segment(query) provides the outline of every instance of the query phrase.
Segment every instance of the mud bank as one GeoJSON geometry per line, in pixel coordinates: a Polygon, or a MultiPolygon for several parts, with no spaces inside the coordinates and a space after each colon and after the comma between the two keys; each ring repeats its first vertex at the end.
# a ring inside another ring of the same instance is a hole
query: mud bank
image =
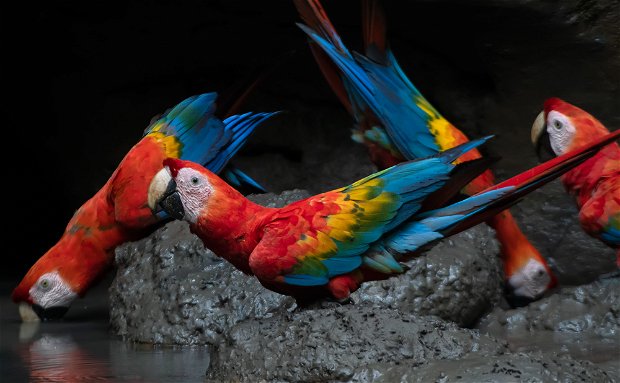
{"type": "MultiPolygon", "coordinates": [[[[119,247],[116,252],[117,274],[110,288],[111,324],[116,333],[131,341],[168,344],[218,344],[232,326],[242,321],[261,319],[297,308],[293,299],[268,291],[259,284],[255,278],[246,276],[204,248],[201,241],[190,233],[185,222],[172,222],[145,239],[119,247]]],[[[470,324],[484,312],[491,309],[500,296],[502,278],[497,244],[489,228],[479,227],[445,241],[431,250],[427,254],[411,261],[409,271],[403,275],[389,280],[369,283],[353,295],[353,300],[364,307],[392,308],[423,315],[435,315],[465,325],[470,324]]],[[[278,206],[309,196],[305,191],[291,191],[277,195],[271,194],[251,197],[257,202],[267,206],[278,206]]]]}
{"type": "MultiPolygon", "coordinates": [[[[206,249],[198,238],[190,233],[186,222],[175,221],[158,230],[149,237],[137,242],[126,244],[116,249],[117,275],[110,287],[110,321],[113,331],[127,340],[146,343],[194,345],[219,343],[230,327],[241,321],[267,317],[280,310],[290,309],[295,306],[293,299],[274,293],[262,287],[256,279],[248,277],[206,249]]],[[[291,191],[275,196],[258,196],[257,201],[267,206],[279,206],[309,196],[305,191],[291,191]]]]}
{"type": "Polygon", "coordinates": [[[549,296],[522,308],[507,310],[497,307],[480,321],[477,327],[483,332],[500,339],[506,340],[512,351],[553,350],[562,355],[569,355],[578,359],[588,359],[595,362],[617,380],[620,380],[620,276],[611,278],[605,278],[586,285],[558,289],[549,296]]]}
{"type": "MultiPolygon", "coordinates": [[[[266,290],[254,278],[244,275],[206,249],[183,222],[171,222],[146,239],[121,246],[116,253],[117,275],[110,288],[110,321],[114,332],[130,342],[184,345],[208,345],[210,352],[209,366],[205,366],[208,381],[307,381],[402,382],[445,381],[492,382],[529,381],[586,381],[609,382],[618,380],[618,364],[613,358],[619,346],[620,278],[605,279],[592,284],[552,291],[549,296],[524,308],[506,311],[500,308],[502,275],[497,244],[490,230],[484,224],[441,242],[424,255],[408,262],[409,270],[403,276],[368,283],[352,295],[354,304],[343,306],[334,302],[325,302],[301,308],[290,298],[266,290]],[[485,312],[492,310],[473,330],[460,327],[473,324],[485,312]]],[[[308,191],[294,190],[250,197],[262,205],[274,207],[307,197],[308,191]]]]}
{"type": "Polygon", "coordinates": [[[228,342],[219,346],[212,356],[207,374],[208,381],[259,381],[290,382],[295,381],[412,382],[461,380],[469,382],[524,381],[612,381],[606,373],[589,362],[543,353],[510,353],[505,343],[476,331],[460,328],[454,324],[431,317],[424,317],[396,310],[351,305],[329,310],[312,310],[281,314],[265,320],[244,322],[232,328],[228,342]]]}

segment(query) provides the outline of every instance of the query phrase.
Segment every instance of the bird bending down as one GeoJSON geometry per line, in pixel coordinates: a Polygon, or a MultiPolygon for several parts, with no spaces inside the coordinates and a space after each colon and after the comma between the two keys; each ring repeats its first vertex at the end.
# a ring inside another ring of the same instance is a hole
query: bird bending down
{"type": "Polygon", "coordinates": [[[221,111],[222,118],[218,117],[217,93],[206,93],[187,98],[149,125],[140,141],[130,149],[104,186],[75,212],[58,242],[36,261],[12,293],[12,300],[19,304],[20,315],[24,321],[55,319],[62,317],[76,298],[83,295],[109,269],[114,257],[114,249],[120,244],[146,236],[170,218],[164,211],[154,215],[148,206],[147,195],[148,188],[157,173],[163,169],[162,162],[165,158],[180,158],[202,163],[214,172],[223,172],[224,176],[232,175],[237,187],[260,191],[261,186],[240,170],[227,165],[232,156],[236,153],[256,127],[274,113],[248,113],[236,115],[228,113],[227,109],[221,111]]]}

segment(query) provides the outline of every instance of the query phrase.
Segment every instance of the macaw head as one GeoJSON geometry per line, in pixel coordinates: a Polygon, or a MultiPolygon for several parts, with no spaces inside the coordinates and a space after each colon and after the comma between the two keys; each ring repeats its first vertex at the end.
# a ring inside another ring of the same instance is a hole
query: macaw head
{"type": "Polygon", "coordinates": [[[544,102],[544,110],[538,115],[533,124],[531,132],[531,140],[535,147],[539,157],[543,158],[545,152],[554,156],[559,156],[582,146],[610,133],[596,118],[595,118],[587,112],[558,98],[550,98],[544,102]]]}
{"type": "Polygon", "coordinates": [[[546,263],[534,256],[530,257],[518,259],[514,258],[510,259],[511,262],[505,262],[504,267],[506,280],[505,287],[506,298],[512,307],[518,307],[525,306],[531,302],[540,298],[545,292],[553,287],[557,284],[557,279],[546,263]]]}
{"type": "Polygon", "coordinates": [[[164,159],[164,168],[156,174],[149,187],[148,198],[148,204],[152,211],[156,214],[163,210],[172,217],[179,220],[185,220],[191,223],[196,223],[199,217],[208,210],[211,199],[216,191],[224,182],[211,172],[197,163],[173,158],[164,159]]]}
{"type": "Polygon", "coordinates": [[[19,305],[20,315],[23,321],[53,320],[61,318],[67,311],[74,300],[85,292],[101,274],[98,270],[107,268],[108,262],[99,260],[106,259],[106,255],[97,254],[103,251],[94,244],[80,237],[64,234],[60,241],[44,254],[30,269],[12,293],[12,300],[19,305]]]}

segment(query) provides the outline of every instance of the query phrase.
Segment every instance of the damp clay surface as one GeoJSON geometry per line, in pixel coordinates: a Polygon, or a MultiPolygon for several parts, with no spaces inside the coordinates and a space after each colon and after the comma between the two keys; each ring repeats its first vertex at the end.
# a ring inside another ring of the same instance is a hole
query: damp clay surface
{"type": "Polygon", "coordinates": [[[616,380],[620,380],[620,275],[607,276],[589,284],[573,287],[560,288],[548,296],[525,307],[514,309],[496,308],[481,320],[477,327],[483,332],[506,341],[512,351],[555,350],[561,355],[569,355],[578,359],[588,359],[595,362],[616,380]]]}
{"type": "Polygon", "coordinates": [[[511,353],[505,343],[474,330],[463,329],[449,322],[390,309],[370,308],[353,305],[327,310],[311,310],[282,314],[265,320],[240,323],[232,329],[229,341],[214,352],[207,373],[207,381],[248,382],[258,381],[285,382],[303,381],[308,382],[426,382],[431,381],[510,382],[518,381],[539,382],[558,381],[611,382],[609,375],[589,361],[576,361],[570,357],[541,353],[511,353]]]}
{"type": "MultiPolygon", "coordinates": [[[[241,322],[261,320],[284,312],[299,309],[293,299],[267,290],[253,277],[245,275],[205,248],[200,240],[190,233],[185,222],[171,222],[146,239],[120,246],[116,252],[117,274],[110,288],[111,324],[115,333],[130,341],[163,344],[217,344],[226,339],[231,327],[241,322]]],[[[369,308],[396,309],[421,315],[434,315],[464,325],[470,325],[484,312],[490,310],[500,297],[502,276],[497,244],[490,229],[480,226],[441,243],[425,254],[408,263],[410,269],[403,275],[386,280],[366,283],[351,297],[357,306],[369,308]]],[[[277,194],[269,194],[251,197],[254,201],[270,207],[276,207],[309,196],[306,191],[295,190],[277,194]]]]}

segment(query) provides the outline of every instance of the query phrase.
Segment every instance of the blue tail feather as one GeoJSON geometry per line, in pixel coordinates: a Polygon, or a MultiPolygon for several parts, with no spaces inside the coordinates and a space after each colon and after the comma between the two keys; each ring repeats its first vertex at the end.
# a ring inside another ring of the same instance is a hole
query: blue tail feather
{"type": "Polygon", "coordinates": [[[501,198],[509,194],[516,189],[513,187],[507,187],[479,194],[445,207],[415,215],[412,220],[395,229],[392,233],[383,240],[384,245],[388,248],[399,254],[405,254],[414,252],[423,246],[439,239],[443,238],[446,230],[477,215],[496,202],[501,198]]]}

